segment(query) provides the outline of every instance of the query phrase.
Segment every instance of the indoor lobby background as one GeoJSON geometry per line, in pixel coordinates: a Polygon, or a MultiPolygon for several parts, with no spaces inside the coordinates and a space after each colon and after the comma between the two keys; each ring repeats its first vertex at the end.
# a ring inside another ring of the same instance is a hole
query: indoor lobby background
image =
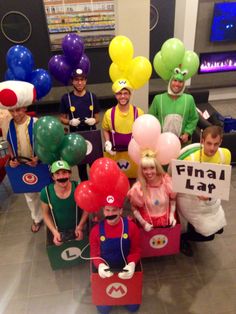
{"type": "MultiPolygon", "coordinates": [[[[7,176],[0,187],[0,314],[76,313],[91,314],[98,313],[91,300],[91,291],[89,269],[89,263],[62,270],[52,271],[46,252],[44,227],[36,234],[32,234],[30,230],[31,219],[23,195],[13,194],[7,176]]],[[[236,170],[232,168],[230,200],[223,203],[228,223],[223,234],[217,236],[214,241],[205,243],[193,243],[194,257],[187,257],[181,254],[145,259],[143,263],[144,276],[143,287],[143,300],[138,314],[168,314],[172,313],[191,314],[236,314],[236,214],[235,210],[236,196],[236,170]]],[[[196,0],[115,0],[116,28],[115,35],[124,35],[130,38],[134,46],[136,56],[140,55],[148,57],[151,61],[165,40],[171,37],[176,37],[183,41],[186,49],[193,50],[199,54],[208,52],[235,51],[235,43],[211,43],[209,38],[214,3],[221,1],[196,0]],[[150,32],[150,5],[156,6],[159,11],[159,19],[155,28],[150,32]]],[[[0,0],[0,18],[8,11],[19,11],[24,13],[32,23],[32,35],[24,45],[32,51],[37,67],[47,68],[47,63],[54,52],[51,52],[43,4],[42,0],[16,0],[6,1],[0,0]]],[[[236,71],[203,75],[198,74],[188,81],[189,91],[209,90],[209,102],[222,114],[236,116],[236,71]]],[[[110,62],[107,48],[86,49],[91,62],[91,70],[88,80],[88,88],[98,96],[103,109],[114,103],[108,71],[110,62]]],[[[150,82],[134,93],[132,101],[146,111],[153,95],[166,89],[166,84],[153,72],[150,82]]],[[[57,114],[60,97],[68,89],[54,81],[54,86],[48,95],[31,107],[40,115],[57,114]]],[[[8,50],[12,45],[0,31],[0,70],[1,80],[4,80],[4,73],[6,69],[5,57],[8,50]]],[[[112,310],[113,314],[128,313],[121,306],[112,310]]]]}

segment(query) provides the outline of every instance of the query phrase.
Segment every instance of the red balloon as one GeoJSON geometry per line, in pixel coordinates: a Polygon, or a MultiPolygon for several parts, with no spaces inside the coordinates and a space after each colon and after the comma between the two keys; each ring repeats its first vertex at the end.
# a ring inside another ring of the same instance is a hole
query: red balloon
{"type": "Polygon", "coordinates": [[[120,176],[119,177],[116,185],[114,191],[115,193],[119,193],[121,197],[126,197],[127,193],[130,188],[130,186],[128,178],[123,172],[120,172],[120,176]]]}
{"type": "Polygon", "coordinates": [[[90,213],[99,211],[100,209],[103,205],[104,201],[104,197],[101,196],[99,192],[96,191],[94,184],[90,181],[84,181],[79,184],[75,190],[74,195],[75,200],[77,205],[82,209],[90,213]]]}
{"type": "Polygon", "coordinates": [[[92,165],[90,171],[90,177],[91,181],[95,186],[97,191],[99,191],[104,194],[112,192],[117,183],[118,180],[120,176],[120,170],[116,162],[113,160],[109,158],[104,157],[96,160],[92,165]]]}

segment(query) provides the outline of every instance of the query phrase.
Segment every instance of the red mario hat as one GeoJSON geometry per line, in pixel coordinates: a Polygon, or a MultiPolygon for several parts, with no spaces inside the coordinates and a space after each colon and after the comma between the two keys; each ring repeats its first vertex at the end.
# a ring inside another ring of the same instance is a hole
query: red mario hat
{"type": "Polygon", "coordinates": [[[27,107],[33,103],[36,98],[36,90],[34,86],[30,83],[22,81],[16,81],[12,80],[14,81],[5,81],[0,83],[0,108],[3,109],[14,109],[22,107],[27,107]]]}
{"type": "Polygon", "coordinates": [[[123,202],[124,204],[125,197],[124,195],[120,195],[117,193],[112,193],[114,194],[110,194],[106,196],[105,195],[104,206],[111,206],[122,208],[123,206],[123,202]]]}

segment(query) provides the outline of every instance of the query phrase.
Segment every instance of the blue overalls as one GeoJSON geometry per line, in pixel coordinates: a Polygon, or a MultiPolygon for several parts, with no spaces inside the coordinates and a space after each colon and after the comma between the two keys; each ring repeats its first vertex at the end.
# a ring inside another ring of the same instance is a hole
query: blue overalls
{"type": "Polygon", "coordinates": [[[108,263],[110,268],[118,268],[122,269],[125,265],[125,262],[122,256],[121,247],[122,244],[122,248],[125,259],[128,255],[130,250],[130,242],[128,234],[128,220],[125,216],[125,218],[120,218],[123,219],[124,226],[124,230],[122,235],[122,239],[121,241],[120,237],[114,238],[107,238],[105,234],[104,220],[100,222],[99,226],[100,236],[100,245],[101,257],[108,263]]]}

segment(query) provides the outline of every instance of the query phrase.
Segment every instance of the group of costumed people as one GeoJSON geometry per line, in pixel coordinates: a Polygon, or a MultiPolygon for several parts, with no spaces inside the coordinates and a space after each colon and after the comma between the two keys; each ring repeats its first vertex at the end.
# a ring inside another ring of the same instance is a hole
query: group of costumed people
{"type": "MultiPolygon", "coordinates": [[[[145,116],[143,110],[130,103],[133,90],[139,88],[147,82],[151,74],[149,61],[143,59],[133,60],[131,50],[130,68],[134,65],[139,69],[139,62],[142,63],[140,69],[144,66],[145,79],[135,80],[131,70],[125,72],[122,66],[117,65],[117,44],[128,43],[128,53],[130,48],[130,41],[123,36],[117,36],[108,48],[113,62],[110,72],[113,82],[112,88],[118,104],[106,111],[102,122],[105,156],[104,168],[99,171],[105,173],[107,160],[113,160],[121,173],[122,169],[127,176],[123,181],[125,188],[119,193],[119,186],[99,200],[99,204],[93,204],[93,194],[89,189],[87,169],[87,165],[77,165],[81,183],[71,181],[71,165],[65,160],[54,159],[50,168],[53,182],[38,193],[25,193],[26,200],[31,212],[33,223],[31,227],[32,232],[38,232],[44,220],[52,234],[54,245],[60,245],[67,240],[66,231],[71,230],[74,239],[81,240],[89,217],[89,212],[98,210],[103,206],[103,219],[91,229],[89,237],[91,259],[101,278],[113,277],[114,269],[119,269],[118,277],[123,280],[131,279],[141,256],[140,239],[140,227],[148,232],[157,227],[174,227],[179,220],[184,228],[181,237],[181,251],[190,257],[193,253],[189,241],[206,241],[213,240],[215,235],[222,233],[226,222],[220,199],[177,193],[173,191],[171,174],[166,172],[163,167],[170,163],[171,157],[167,160],[159,151],[164,147],[141,144],[135,148],[131,146],[133,125],[140,117],[145,116]],[[127,196],[130,203],[133,219],[122,217],[124,200],[127,196]],[[130,188],[127,177],[138,179],[130,188]],[[128,164],[127,170],[123,168],[120,161],[125,159],[128,164]],[[83,195],[87,201],[88,207],[83,202],[83,195]],[[87,193],[80,193],[84,187],[87,193]],[[91,210],[92,205],[97,210],[91,210]],[[41,210],[39,205],[41,199],[41,210]]],[[[182,43],[176,39],[169,39],[156,56],[154,62],[154,67],[159,76],[169,81],[167,92],[155,96],[148,112],[148,120],[152,116],[158,119],[162,133],[174,134],[174,144],[179,150],[174,151],[171,158],[177,158],[181,147],[190,143],[198,121],[198,115],[193,97],[184,93],[185,81],[196,72],[199,64],[196,54],[185,51],[182,43]]],[[[21,162],[20,157],[29,158],[25,162],[28,166],[35,167],[39,161],[34,151],[34,130],[36,119],[27,115],[27,106],[31,105],[35,99],[35,89],[32,83],[12,80],[0,83],[1,100],[0,107],[9,110],[12,117],[7,134],[7,139],[9,143],[10,167],[18,167],[21,162]]],[[[60,110],[60,119],[63,124],[69,125],[69,133],[94,130],[99,121],[99,106],[96,95],[86,90],[88,69],[77,67],[69,75],[74,90],[62,96],[60,110]]],[[[200,148],[186,157],[186,160],[230,165],[231,157],[229,150],[220,147],[223,135],[222,130],[219,126],[212,126],[203,131],[200,148]]],[[[97,305],[98,311],[103,314],[109,313],[112,307],[108,305],[97,305]]],[[[128,311],[134,312],[138,310],[140,304],[126,304],[128,311]]],[[[149,138],[149,143],[156,141],[156,133],[149,138]]],[[[96,183],[102,195],[103,182],[96,183]]],[[[130,54],[121,50],[119,57],[130,54]]],[[[138,132],[145,135],[145,128],[138,132]]]]}

